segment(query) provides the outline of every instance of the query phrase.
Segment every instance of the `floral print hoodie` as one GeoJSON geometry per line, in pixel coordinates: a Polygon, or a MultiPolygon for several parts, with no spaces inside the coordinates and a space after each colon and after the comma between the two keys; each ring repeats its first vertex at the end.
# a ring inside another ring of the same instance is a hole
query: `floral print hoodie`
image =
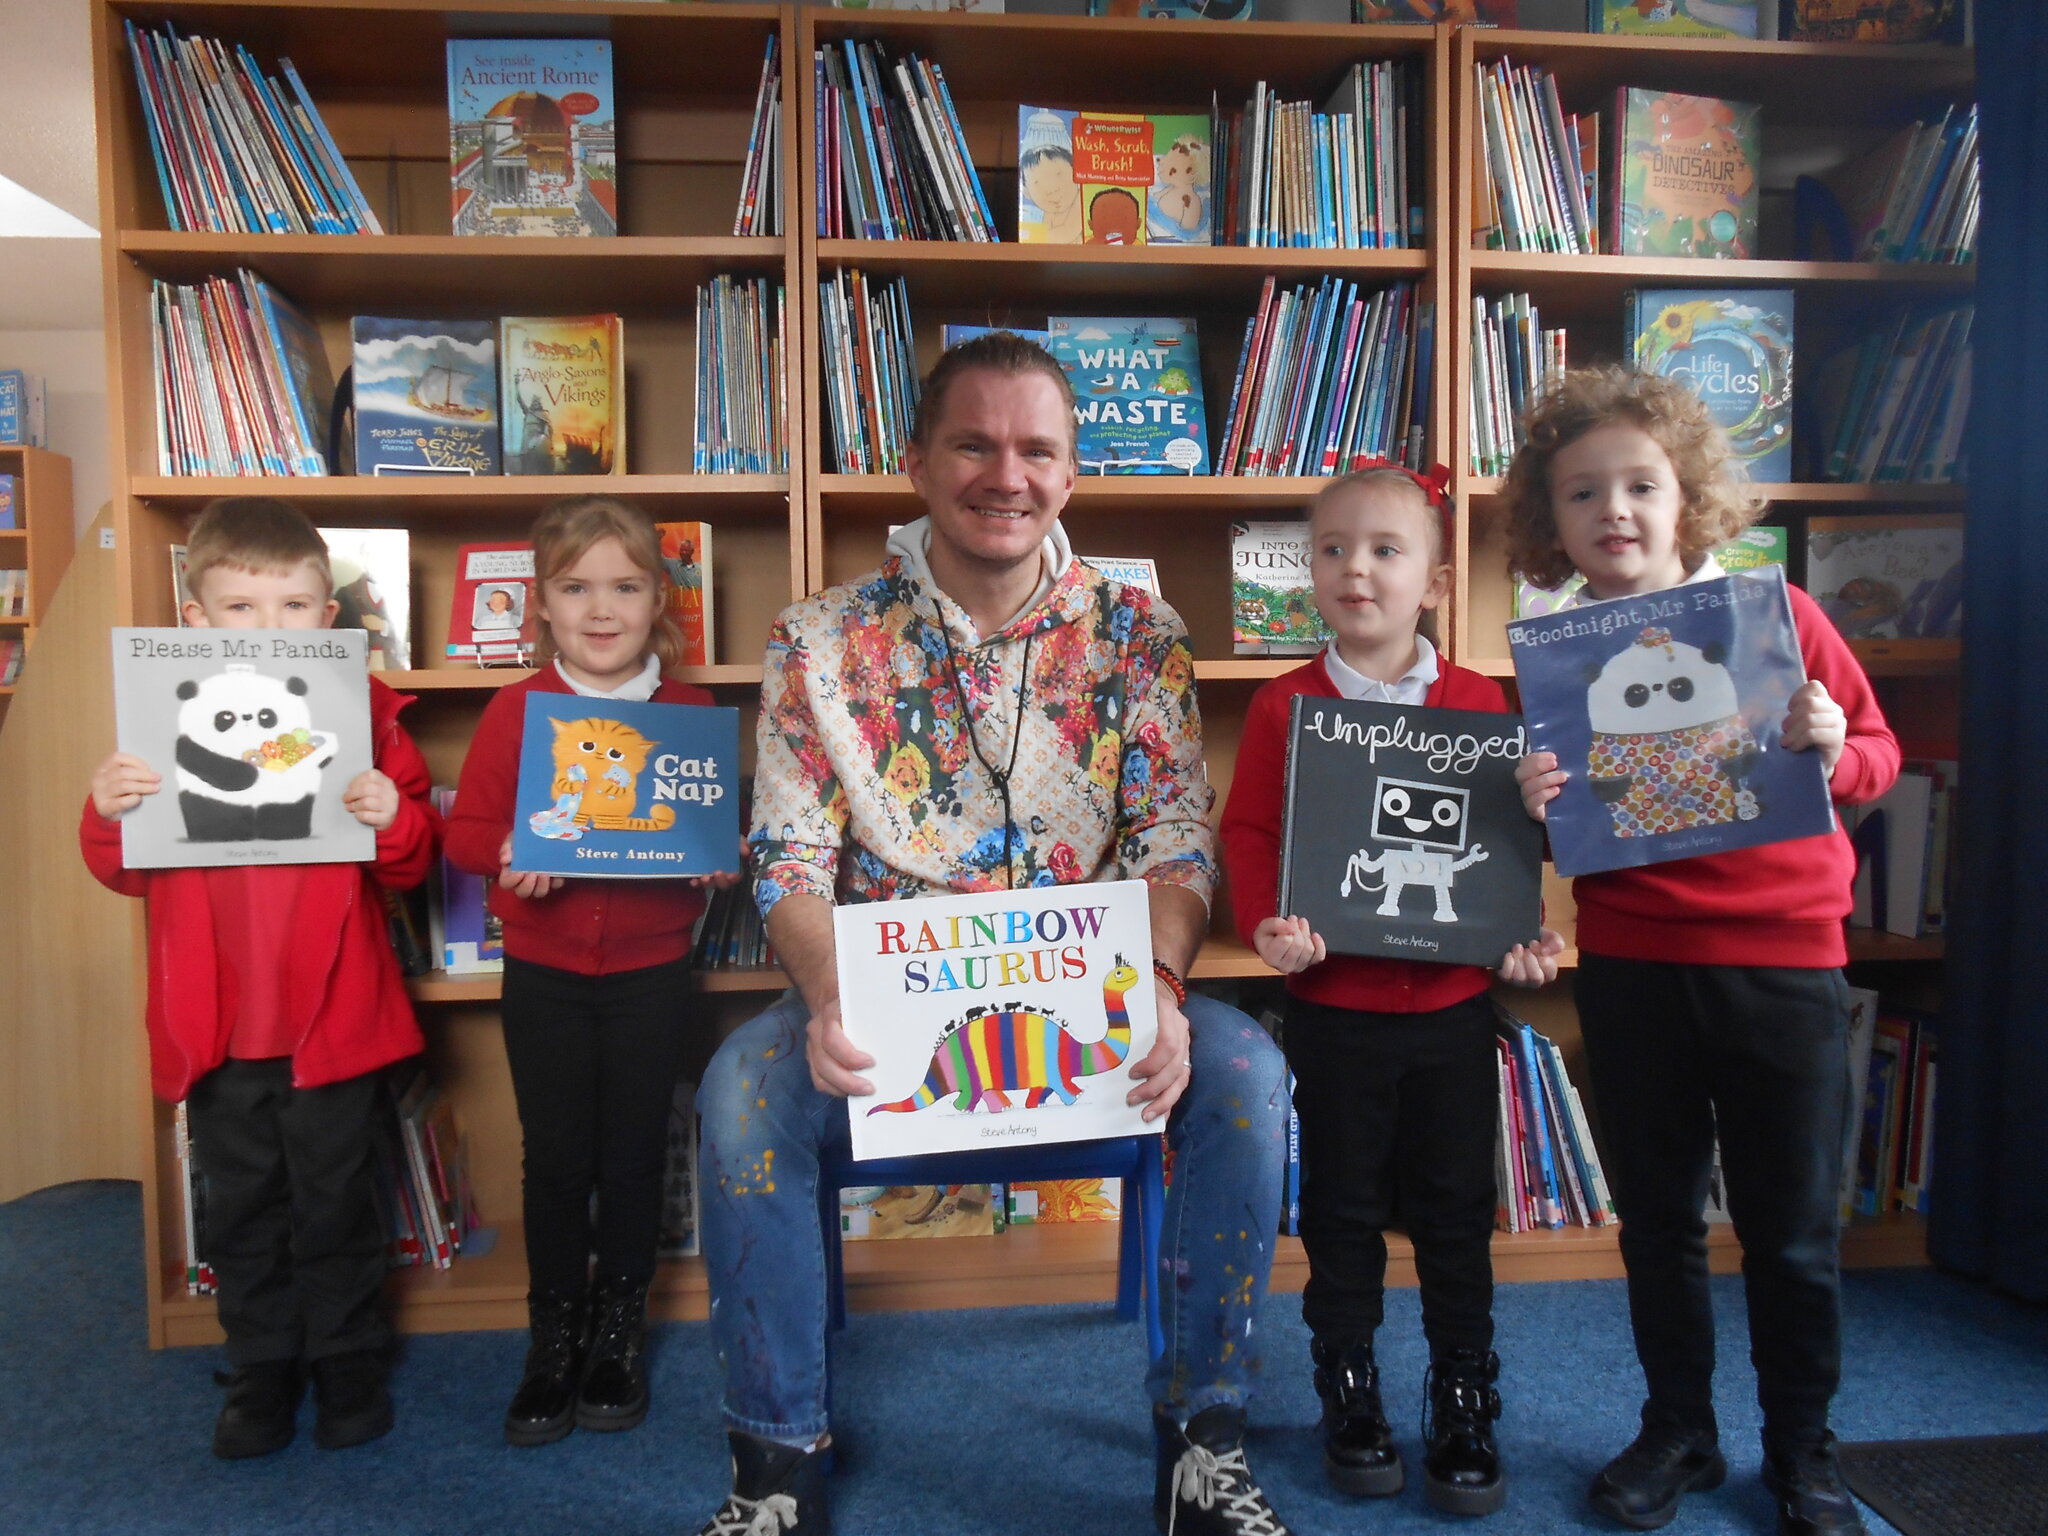
{"type": "Polygon", "coordinates": [[[896,532],[881,570],[785,608],[769,634],[758,728],[753,831],[757,903],[764,915],[784,896],[801,891],[844,903],[1130,877],[1187,887],[1209,902],[1217,872],[1192,660],[1184,624],[1171,608],[1142,589],[1114,582],[1074,557],[1058,523],[1044,543],[1045,576],[1037,593],[1002,630],[984,639],[929,574],[927,518],[896,532]],[[1008,770],[1011,814],[1007,839],[1000,774],[1008,770]]]}

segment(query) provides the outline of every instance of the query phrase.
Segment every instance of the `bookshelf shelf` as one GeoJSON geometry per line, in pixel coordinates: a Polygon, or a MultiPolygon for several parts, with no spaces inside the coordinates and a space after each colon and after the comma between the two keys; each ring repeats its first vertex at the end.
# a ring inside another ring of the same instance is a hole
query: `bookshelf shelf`
{"type": "Polygon", "coordinates": [[[1471,251],[1466,262],[1474,285],[1489,291],[1505,288],[1528,292],[1536,305],[1569,314],[1610,304],[1618,315],[1624,292],[1637,286],[1688,287],[1788,287],[1858,293],[1871,298],[1967,291],[1975,284],[1973,264],[1898,264],[1786,260],[1701,260],[1680,258],[1495,251],[1471,251]]]}
{"type": "Polygon", "coordinates": [[[1881,930],[1851,927],[1846,933],[1850,963],[1942,960],[1945,956],[1945,939],[1939,932],[1916,938],[1904,937],[1881,930]]]}
{"type": "MultiPolygon", "coordinates": [[[[501,976],[497,972],[453,976],[438,970],[407,979],[408,992],[418,1003],[496,1002],[501,997],[501,976]]],[[[790,985],[785,973],[775,967],[751,967],[693,972],[693,984],[698,991],[708,993],[775,993],[790,985]]]]}
{"type": "Polygon", "coordinates": [[[1961,641],[1946,639],[1851,639],[1848,644],[1868,675],[1875,676],[1935,676],[1959,674],[1961,665],[1961,641]]]}

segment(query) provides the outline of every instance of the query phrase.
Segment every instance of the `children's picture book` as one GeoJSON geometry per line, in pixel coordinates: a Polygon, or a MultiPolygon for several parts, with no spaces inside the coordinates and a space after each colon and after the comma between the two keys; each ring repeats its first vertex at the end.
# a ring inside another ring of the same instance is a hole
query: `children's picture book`
{"type": "Polygon", "coordinates": [[[1751,482],[1780,483],[1792,480],[1794,293],[1790,290],[1659,290],[1632,290],[1624,300],[1624,337],[1638,370],[1683,380],[1693,390],[1728,436],[1736,456],[1751,482]]]}
{"type": "Polygon", "coordinates": [[[10,474],[0,474],[0,530],[16,530],[22,526],[17,501],[17,477],[10,474]]]}
{"type": "Polygon", "coordinates": [[[1957,513],[1842,517],[1812,517],[1807,520],[1806,589],[1846,638],[1953,639],[1962,636],[1963,517],[1957,513]]]}
{"type": "Polygon", "coordinates": [[[1792,696],[1806,677],[1782,569],[1768,567],[1511,623],[1507,629],[1532,750],[1555,753],[1569,780],[1547,807],[1546,825],[1558,874],[1568,876],[1643,865],[1826,833],[1836,825],[1818,752],[1786,750],[1781,729],[1792,696]]]}
{"type": "MultiPolygon", "coordinates": [[[[1783,527],[1752,526],[1710,552],[1724,572],[1752,571],[1765,566],[1787,566],[1789,532],[1783,527]]],[[[1544,588],[1520,579],[1514,583],[1512,618],[1536,618],[1567,606],[1584,587],[1584,578],[1575,572],[1560,588],[1544,588]]]]}
{"type": "Polygon", "coordinates": [[[1076,398],[1078,472],[1085,475],[1207,475],[1210,467],[1197,336],[1193,319],[1054,317],[1048,321],[1052,353],[1067,375],[1076,398]]]}
{"type": "Polygon", "coordinates": [[[43,377],[20,369],[0,369],[0,445],[42,447],[46,445],[45,387],[43,377]]]}
{"type": "Polygon", "coordinates": [[[739,794],[738,710],[728,707],[681,705],[534,692],[526,697],[513,825],[512,868],[569,877],[653,878],[705,875],[739,868],[739,794]]]}
{"type": "Polygon", "coordinates": [[[1453,24],[1515,27],[1518,20],[1518,0],[1352,0],[1352,21],[1357,24],[1429,25],[1444,21],[1453,24]]]}
{"type": "Polygon", "coordinates": [[[1127,1067],[1149,1053],[1157,1033],[1147,889],[1143,880],[1122,880],[837,906],[834,918],[842,1014],[847,1036],[876,1060],[866,1074],[876,1092],[848,1100],[855,1159],[1032,1143],[1047,1143],[1136,1135],[1145,1129],[1139,1110],[1125,1102],[1131,1083],[1127,1067]]]}
{"type": "Polygon", "coordinates": [[[262,277],[250,272],[244,275],[244,291],[255,299],[248,312],[260,320],[284,385],[283,403],[291,414],[297,473],[319,475],[337,472],[329,460],[330,417],[336,390],[332,370],[317,326],[294,304],[262,277]]]}
{"type": "Polygon", "coordinates": [[[1080,559],[1104,575],[1127,586],[1139,587],[1156,597],[1160,595],[1160,590],[1156,562],[1148,557],[1126,557],[1082,555],[1080,559]]]}
{"type": "Polygon", "coordinates": [[[683,1081],[675,1087],[668,1124],[662,1206],[656,1254],[661,1257],[688,1257],[700,1254],[700,1224],[698,1132],[694,1082],[683,1081]]]}
{"type": "Polygon", "coordinates": [[[319,528],[318,532],[327,545],[335,599],[339,605],[335,627],[365,630],[369,640],[369,668],[373,671],[405,671],[412,667],[410,533],[403,528],[319,528]]]}
{"type": "Polygon", "coordinates": [[[522,543],[467,544],[459,548],[446,653],[449,657],[489,664],[529,665],[537,637],[536,580],[532,548],[522,543]]]}
{"type": "Polygon", "coordinates": [[[1088,15],[1122,18],[1162,19],[1249,20],[1256,18],[1258,0],[1089,0],[1088,15]]]}
{"type": "Polygon", "coordinates": [[[1513,772],[1529,748],[1522,720],[1515,715],[1297,696],[1291,707],[1278,912],[1307,918],[1332,953],[1497,967],[1512,947],[1540,936],[1543,830],[1524,810],[1513,772]]]}
{"type": "Polygon", "coordinates": [[[682,666],[708,666],[715,662],[714,596],[711,525],[700,521],[656,524],[662,559],[671,581],[667,600],[683,634],[684,648],[682,666]]]}
{"type": "Polygon", "coordinates": [[[1761,108],[1753,104],[1639,88],[1618,90],[1615,115],[1619,169],[1611,182],[1618,205],[1610,221],[1619,254],[1731,259],[1756,256],[1759,201],[1757,170],[1761,135],[1761,108]]]}
{"type": "Polygon", "coordinates": [[[1331,638],[1313,599],[1309,523],[1304,519],[1287,521],[1247,521],[1231,525],[1233,648],[1238,655],[1304,655],[1318,652],[1331,638]]]}
{"type": "Polygon", "coordinates": [[[493,321],[427,321],[356,315],[351,321],[356,473],[372,475],[491,475],[499,473],[497,326],[493,321]]]}
{"type": "Polygon", "coordinates": [[[623,474],[626,470],[622,323],[616,314],[568,318],[506,318],[500,321],[499,376],[503,472],[508,475],[623,474]]]}
{"type": "Polygon", "coordinates": [[[993,1235],[1002,1227],[1002,1186],[983,1184],[900,1186],[850,1186],[840,1191],[841,1239],[857,1241],[993,1235]]]}
{"type": "Polygon", "coordinates": [[[1013,1182],[1005,1186],[1007,1222],[1012,1225],[1046,1225],[1119,1221],[1122,1213],[1122,1179],[1113,1176],[1045,1181],[1013,1182]]]}
{"type": "Polygon", "coordinates": [[[1644,36],[1757,38],[1759,34],[1759,0],[1587,0],[1589,32],[1644,36]]]}
{"type": "Polygon", "coordinates": [[[1965,43],[1969,12],[1975,0],[1888,0],[1881,4],[1868,0],[1781,0],[1787,11],[1787,36],[1794,41],[1845,43],[1965,43]]]}
{"type": "Polygon", "coordinates": [[[139,758],[163,777],[163,787],[121,817],[124,867],[157,868],[366,861],[375,855],[375,835],[344,807],[343,794],[350,781],[373,766],[367,679],[367,637],[359,630],[115,628],[111,631],[118,749],[139,758]]]}
{"type": "Polygon", "coordinates": [[[447,41],[453,233],[460,235],[612,236],[618,229],[616,150],[617,124],[610,41],[592,38],[511,40],[457,39],[447,41]]]}
{"type": "Polygon", "coordinates": [[[1207,114],[1145,114],[1081,111],[1025,105],[1019,108],[1019,241],[1027,243],[1210,245],[1213,237],[1210,119],[1207,114]]]}

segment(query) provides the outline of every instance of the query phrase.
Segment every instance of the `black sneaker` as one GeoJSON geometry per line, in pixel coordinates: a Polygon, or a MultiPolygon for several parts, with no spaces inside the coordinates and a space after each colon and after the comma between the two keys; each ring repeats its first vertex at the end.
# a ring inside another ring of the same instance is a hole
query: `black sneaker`
{"type": "Polygon", "coordinates": [[[808,1451],[740,1431],[728,1430],[733,1470],[732,1492],[696,1536],[783,1536],[791,1531],[803,1536],[830,1536],[830,1515],[822,1484],[830,1438],[808,1451]]]}
{"type": "Polygon", "coordinates": [[[635,1428],[645,1419],[650,1403],[645,1360],[647,1283],[602,1282],[591,1308],[592,1331],[575,1408],[576,1425],[589,1431],[621,1431],[635,1428]]]}
{"type": "Polygon", "coordinates": [[[1321,1430],[1325,1473],[1334,1486],[1353,1495],[1383,1497],[1400,1493],[1404,1483],[1403,1468],[1380,1397],[1377,1371],[1371,1341],[1340,1344],[1317,1338],[1311,1344],[1315,1387],[1322,1404],[1321,1430]]]}
{"type": "Polygon", "coordinates": [[[1507,1490],[1492,1426],[1503,1409],[1495,1384],[1499,1373],[1499,1357],[1490,1351],[1452,1350],[1431,1363],[1425,1384],[1424,1457],[1425,1492],[1430,1505],[1446,1513],[1473,1516],[1491,1514],[1504,1506],[1507,1490]]]}
{"type": "Polygon", "coordinates": [[[1855,1502],[1841,1476],[1832,1434],[1824,1432],[1820,1442],[1790,1447],[1766,1447],[1762,1478],[1777,1501],[1777,1529],[1780,1536],[1868,1536],[1855,1502]]]}
{"type": "Polygon", "coordinates": [[[270,1454],[287,1446],[294,1437],[296,1413],[304,1391],[304,1379],[297,1361],[263,1361],[240,1367],[228,1375],[216,1373],[216,1380],[227,1389],[227,1397],[217,1417],[213,1437],[213,1453],[221,1459],[242,1459],[270,1454]]]}
{"type": "Polygon", "coordinates": [[[584,1295],[529,1295],[529,1343],[519,1383],[505,1415],[504,1436],[514,1446],[537,1446],[561,1440],[575,1428],[578,1385],[582,1367],[588,1308],[584,1295]]]}
{"type": "Polygon", "coordinates": [[[1155,1524],[1163,1536],[1291,1536],[1253,1480],[1240,1445],[1246,1421],[1242,1408],[1220,1403],[1201,1411],[1183,1429],[1169,1413],[1155,1407],[1154,1420],[1157,1453],[1154,1502],[1155,1524]]]}
{"type": "Polygon", "coordinates": [[[342,1449],[367,1443],[386,1435],[394,1425],[394,1408],[386,1383],[388,1367],[383,1350],[371,1349],[319,1358],[311,1362],[316,1410],[315,1444],[324,1450],[342,1449]]]}
{"type": "Polygon", "coordinates": [[[1669,1523],[1676,1515],[1682,1494],[1716,1488],[1725,1480],[1726,1467],[1714,1428],[1689,1428],[1664,1419],[1646,1415],[1639,1435],[1597,1475],[1589,1490],[1589,1502],[1596,1511],[1634,1530],[1651,1530],[1669,1523]]]}

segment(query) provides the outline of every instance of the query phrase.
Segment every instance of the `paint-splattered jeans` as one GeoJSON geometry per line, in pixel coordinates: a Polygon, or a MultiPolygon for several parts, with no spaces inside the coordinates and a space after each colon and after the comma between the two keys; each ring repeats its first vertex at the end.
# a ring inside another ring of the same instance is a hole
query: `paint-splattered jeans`
{"type": "MultiPolygon", "coordinates": [[[[710,1283],[712,1332],[725,1372],[724,1415],[731,1426],[778,1440],[809,1440],[827,1428],[826,1358],[827,1284],[816,1197],[820,1152],[850,1145],[845,1103],[814,1088],[805,1059],[806,1006],[792,993],[726,1039],[701,1085],[704,1254],[710,1283]]],[[[1162,1320],[1168,1347],[1147,1374],[1149,1396],[1183,1420],[1215,1403],[1244,1401],[1257,1366],[1252,1340],[1253,1320],[1267,1283],[1279,1216],[1287,1118],[1286,1071],[1281,1053],[1261,1027],[1234,1008],[1202,996],[1189,997],[1193,1077],[1168,1122],[1174,1158],[1161,1244],[1162,1320]]]]}

